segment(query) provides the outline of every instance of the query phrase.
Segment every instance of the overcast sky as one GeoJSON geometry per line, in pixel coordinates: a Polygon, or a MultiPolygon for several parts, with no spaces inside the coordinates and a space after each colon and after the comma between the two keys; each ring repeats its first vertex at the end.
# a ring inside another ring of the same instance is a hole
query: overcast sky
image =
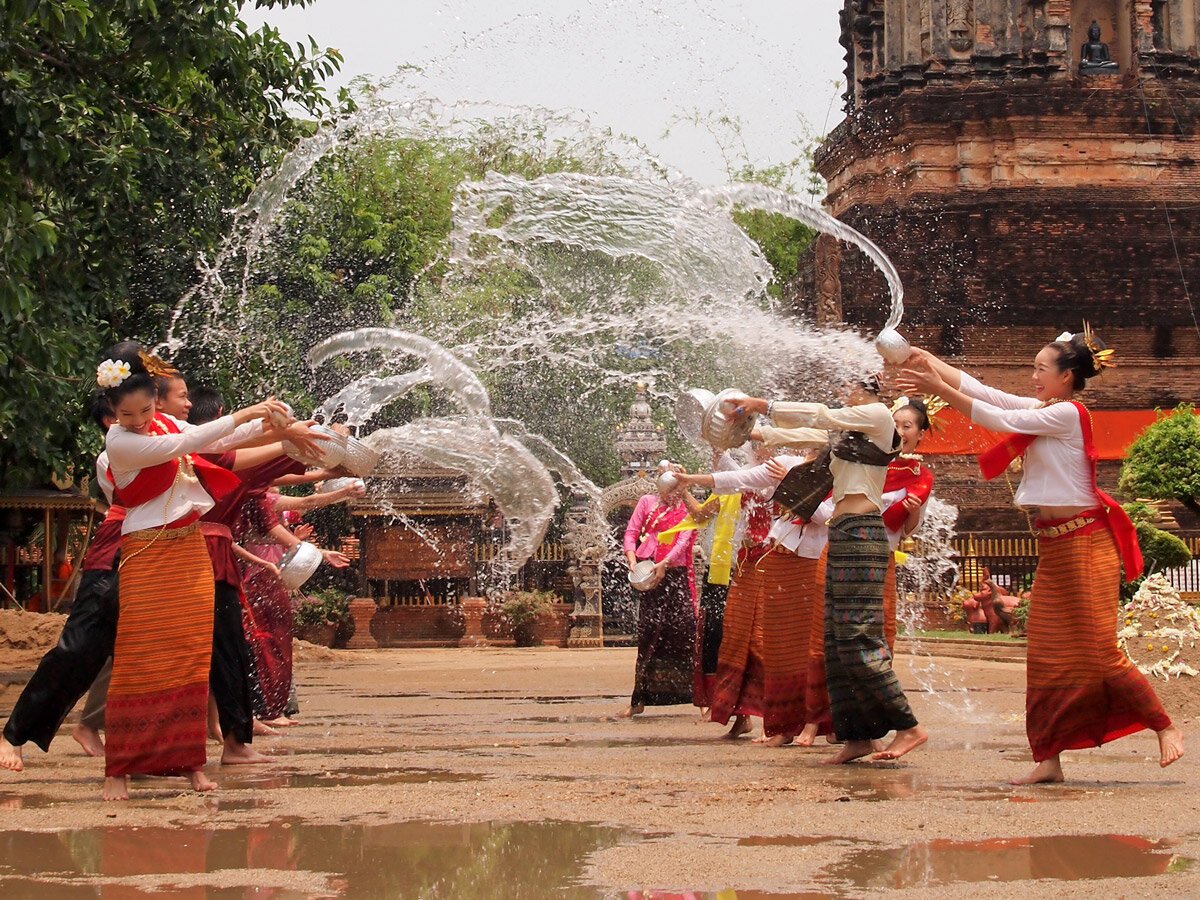
{"type": "Polygon", "coordinates": [[[385,77],[405,63],[422,67],[420,90],[444,101],[478,100],[582,112],[596,124],[638,138],[669,165],[702,182],[721,183],[727,179],[718,143],[701,129],[678,119],[692,115],[738,118],[750,160],[758,165],[785,161],[797,155],[796,140],[829,131],[841,118],[842,49],[837,42],[839,0],[478,0],[317,0],[310,8],[258,11],[247,5],[241,15],[251,26],[269,20],[289,42],[314,37],[319,45],[337,48],[345,57],[342,71],[331,84],[339,86],[358,76],[385,77]]]}

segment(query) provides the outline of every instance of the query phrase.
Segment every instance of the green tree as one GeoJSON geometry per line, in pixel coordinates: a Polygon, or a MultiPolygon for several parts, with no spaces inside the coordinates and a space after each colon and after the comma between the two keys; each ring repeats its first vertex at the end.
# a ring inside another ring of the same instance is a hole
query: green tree
{"type": "MultiPolygon", "coordinates": [[[[99,439],[79,424],[99,351],[116,338],[154,333],[164,311],[193,279],[195,258],[210,251],[229,226],[227,214],[306,127],[287,111],[292,106],[318,117],[331,107],[319,83],[340,64],[337,53],[287,44],[270,26],[251,33],[238,18],[240,1],[157,3],[153,0],[9,0],[0,10],[0,314],[7,340],[0,348],[0,487],[43,483],[52,472],[81,471],[99,439]]],[[[304,5],[309,0],[258,0],[257,6],[304,5]]]]}
{"type": "Polygon", "coordinates": [[[1160,413],[1157,421],[1145,429],[1130,446],[1122,466],[1119,481],[1119,489],[1128,496],[1178,501],[1200,515],[1200,425],[1191,403],[1183,403],[1167,415],[1160,413]]]}

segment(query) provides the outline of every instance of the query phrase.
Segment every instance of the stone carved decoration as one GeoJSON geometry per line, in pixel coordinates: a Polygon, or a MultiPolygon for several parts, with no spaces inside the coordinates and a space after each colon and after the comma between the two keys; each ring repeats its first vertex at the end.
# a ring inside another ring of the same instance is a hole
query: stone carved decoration
{"type": "Polygon", "coordinates": [[[974,42],[974,20],[973,0],[949,0],[947,11],[947,28],[949,36],[949,45],[955,52],[966,52],[972,49],[974,42]]]}
{"type": "Polygon", "coordinates": [[[841,246],[837,239],[827,234],[822,234],[817,237],[814,255],[814,260],[816,291],[816,324],[820,327],[838,324],[843,321],[842,300],[842,288],[840,278],[841,246]]]}

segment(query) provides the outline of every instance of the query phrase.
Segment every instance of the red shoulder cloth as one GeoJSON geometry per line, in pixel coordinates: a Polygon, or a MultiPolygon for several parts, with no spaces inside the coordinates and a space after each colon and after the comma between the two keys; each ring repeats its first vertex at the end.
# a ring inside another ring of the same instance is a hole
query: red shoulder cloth
{"type": "MultiPolygon", "coordinates": [[[[1096,482],[1096,466],[1100,455],[1094,441],[1092,417],[1083,402],[1071,400],[1080,415],[1081,427],[1086,455],[1091,463],[1093,487],[1103,510],[1107,525],[1112,532],[1123,563],[1125,580],[1130,581],[1142,574],[1143,560],[1137,541],[1135,527],[1126,512],[1114,498],[1099,488],[1096,482]]],[[[981,470],[986,479],[991,479],[1004,470],[1012,460],[1023,454],[1037,436],[1027,434],[1010,434],[978,457],[981,470]]]]}
{"type": "Polygon", "coordinates": [[[904,501],[910,496],[916,496],[923,505],[929,498],[933,483],[933,473],[918,461],[912,459],[898,458],[889,462],[884,487],[884,494],[904,488],[907,492],[905,497],[889,505],[882,515],[885,526],[894,533],[900,529],[907,518],[909,510],[905,506],[904,501]]]}
{"type": "MultiPolygon", "coordinates": [[[[166,493],[171,487],[178,473],[179,459],[173,459],[166,462],[140,470],[131,483],[120,489],[114,484],[114,497],[125,507],[138,506],[166,493]]],[[[187,454],[197,477],[204,489],[214,500],[218,500],[237,487],[241,480],[233,472],[211,462],[197,454],[187,454]]],[[[147,430],[150,435],[178,434],[180,430],[172,419],[158,412],[147,430]]],[[[107,474],[112,478],[111,465],[107,474]]]]}

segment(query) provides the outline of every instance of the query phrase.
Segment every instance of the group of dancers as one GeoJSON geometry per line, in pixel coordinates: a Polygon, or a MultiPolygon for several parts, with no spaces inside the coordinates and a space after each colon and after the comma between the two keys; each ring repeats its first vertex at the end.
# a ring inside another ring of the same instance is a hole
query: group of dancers
{"type": "Polygon", "coordinates": [[[631,703],[622,715],[638,715],[649,705],[696,704],[735,738],[751,731],[750,716],[762,717],[761,743],[811,745],[822,734],[836,747],[828,763],[901,758],[927,741],[892,667],[896,617],[895,548],[919,525],[934,479],[915,452],[942,404],[1007,437],[979,458],[984,477],[993,478],[1023,456],[1023,475],[1014,502],[1030,511],[1040,553],[1028,613],[1026,728],[1035,766],[1013,784],[1063,781],[1061,751],[1097,746],[1148,727],[1157,733],[1162,767],[1183,755],[1183,739],[1148,682],[1116,643],[1121,578],[1137,578],[1143,567],[1134,529],[1122,507],[1096,484],[1096,452],[1089,411],[1074,395],[1113,362],[1113,352],[1086,326],[1081,334],[1064,333],[1036,354],[1031,398],[995,390],[923,349],[913,349],[893,381],[905,395],[890,407],[881,402],[878,375],[844,386],[842,407],[740,396],[723,399],[728,420],[760,415],[765,422],[750,431],[754,460],[740,467],[727,452],[715,455],[711,473],[692,474],[664,461],[656,492],[639,500],[625,533],[623,549],[630,569],[649,559],[655,566],[639,599],[637,661],[631,703]],[[775,502],[777,488],[797,466],[814,468],[826,453],[833,490],[805,516],[775,502]],[[706,582],[697,588],[692,558],[697,531],[712,522],[712,544],[706,582]],[[688,490],[698,484],[712,493],[702,504],[688,490]]]}
{"type": "MultiPolygon", "coordinates": [[[[182,373],[130,340],[112,347],[99,367],[91,415],[105,434],[105,449],[96,460],[96,480],[111,505],[89,544],[76,597],[57,644],[43,658],[12,710],[0,741],[0,767],[19,772],[24,766],[22,746],[31,741],[46,751],[70,710],[92,688],[73,736],[90,756],[105,756],[104,800],[127,800],[129,775],[184,775],[198,791],[216,787],[204,772],[208,735],[222,743],[221,764],[249,764],[268,760],[251,747],[253,736],[290,723],[292,612],[290,594],[279,581],[281,557],[302,539],[281,522],[282,514],[345,500],[363,491],[358,483],[297,499],[281,495],[278,486],[323,480],[335,474],[292,458],[320,458],[326,436],[310,430],[311,422],[296,422],[285,404],[271,399],[225,414],[219,394],[200,388],[191,395],[182,373]]],[[[338,568],[350,561],[338,551],[322,550],[323,561],[338,568]]]]}

